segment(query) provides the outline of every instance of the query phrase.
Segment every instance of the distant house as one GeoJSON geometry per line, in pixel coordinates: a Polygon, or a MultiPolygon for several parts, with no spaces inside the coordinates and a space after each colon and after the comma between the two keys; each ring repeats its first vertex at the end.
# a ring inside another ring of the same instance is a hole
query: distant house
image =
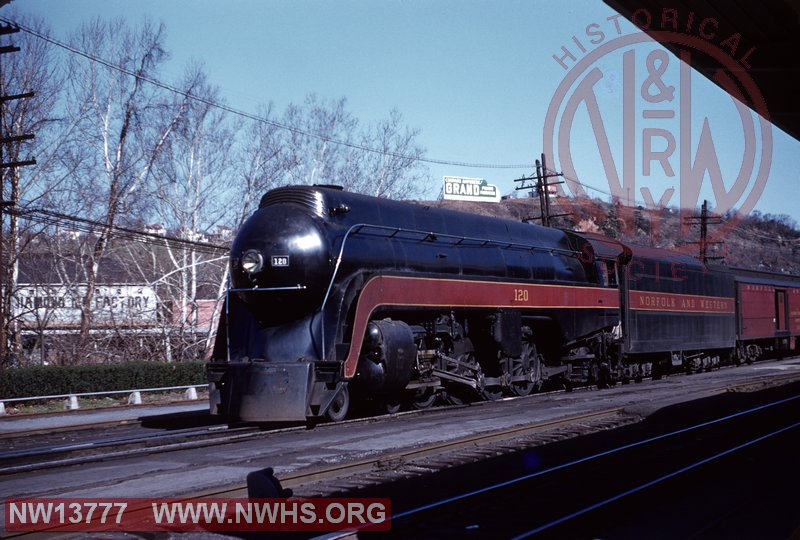
{"type": "Polygon", "coordinates": [[[76,240],[84,236],[84,232],[74,228],[57,228],[56,235],[61,239],[76,240]]]}
{"type": "Polygon", "coordinates": [[[210,239],[215,242],[229,242],[233,238],[234,232],[232,228],[225,226],[219,225],[215,227],[214,232],[210,235],[210,239]]]}
{"type": "Polygon", "coordinates": [[[164,225],[160,224],[151,224],[145,226],[144,231],[145,233],[155,235],[162,236],[166,236],[167,231],[164,225]]]}
{"type": "Polygon", "coordinates": [[[187,240],[194,242],[208,242],[208,237],[202,233],[188,228],[182,228],[178,230],[178,234],[179,238],[187,240]]]}

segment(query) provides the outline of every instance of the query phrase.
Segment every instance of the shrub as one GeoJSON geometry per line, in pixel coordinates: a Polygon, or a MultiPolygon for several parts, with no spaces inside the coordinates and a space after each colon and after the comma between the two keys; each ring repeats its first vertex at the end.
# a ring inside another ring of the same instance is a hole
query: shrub
{"type": "Polygon", "coordinates": [[[193,385],[206,383],[203,370],[204,362],[189,362],[167,363],[135,362],[119,364],[84,365],[64,366],[40,366],[0,369],[0,400],[33,396],[85,393],[108,391],[193,385]]]}

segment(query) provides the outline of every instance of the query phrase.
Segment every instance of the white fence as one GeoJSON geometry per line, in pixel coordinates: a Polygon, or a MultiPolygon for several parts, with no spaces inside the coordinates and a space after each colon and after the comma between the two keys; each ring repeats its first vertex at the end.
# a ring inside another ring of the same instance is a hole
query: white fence
{"type": "Polygon", "coordinates": [[[0,399],[0,415],[6,414],[5,405],[7,403],[31,401],[40,401],[60,399],[65,399],[65,409],[74,410],[79,408],[78,397],[113,395],[128,394],[128,404],[136,405],[142,404],[141,393],[152,392],[183,390],[185,399],[190,400],[194,400],[198,399],[197,392],[197,388],[206,388],[209,384],[202,384],[200,385],[194,385],[154,388],[121,390],[117,391],[109,391],[86,393],[79,393],[28,397],[4,399],[0,399]]]}

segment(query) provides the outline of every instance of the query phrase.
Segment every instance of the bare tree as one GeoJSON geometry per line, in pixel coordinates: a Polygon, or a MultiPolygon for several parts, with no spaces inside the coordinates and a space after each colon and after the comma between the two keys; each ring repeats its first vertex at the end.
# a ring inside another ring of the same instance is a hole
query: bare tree
{"type": "MultiPolygon", "coordinates": [[[[270,189],[286,184],[287,179],[284,175],[285,167],[283,146],[288,134],[274,123],[260,122],[250,122],[246,128],[237,147],[237,154],[235,159],[239,165],[240,176],[232,187],[233,200],[229,208],[229,226],[237,230],[244,219],[251,213],[261,194],[270,189]]],[[[259,109],[259,117],[269,120],[274,120],[271,105],[259,109]]]]}
{"type": "MultiPolygon", "coordinates": [[[[37,167],[18,167],[0,169],[0,187],[3,199],[12,205],[7,215],[0,214],[0,229],[2,233],[0,240],[0,271],[1,297],[0,306],[0,366],[10,363],[19,354],[20,340],[16,314],[12,303],[18,286],[20,256],[31,238],[35,237],[35,224],[19,217],[46,192],[57,187],[57,181],[48,186],[53,166],[58,157],[66,127],[53,118],[61,92],[63,77],[54,52],[48,44],[23,32],[10,34],[10,40],[22,50],[16,53],[0,55],[0,95],[16,95],[34,91],[34,97],[4,101],[0,106],[0,129],[4,142],[0,147],[1,162],[16,162],[25,160],[36,154],[37,167]],[[18,138],[29,133],[35,135],[35,140],[31,141],[18,138]]],[[[41,19],[19,17],[12,11],[3,14],[40,31],[45,29],[41,19]]]]}
{"type": "Polygon", "coordinates": [[[346,109],[346,99],[342,98],[338,100],[329,102],[320,101],[314,94],[308,96],[302,106],[290,105],[285,112],[283,122],[295,129],[287,134],[283,147],[283,155],[282,162],[287,183],[293,184],[302,183],[336,183],[345,171],[348,163],[352,158],[352,148],[332,143],[333,140],[349,142],[354,142],[357,135],[358,121],[346,109]]]}
{"type": "Polygon", "coordinates": [[[192,243],[222,237],[221,231],[230,230],[227,226],[231,211],[231,178],[234,173],[231,154],[234,137],[231,129],[227,127],[225,113],[209,104],[219,102],[218,90],[209,84],[201,68],[195,65],[187,70],[186,81],[194,86],[194,95],[200,99],[191,101],[156,165],[159,180],[154,187],[156,191],[156,212],[160,219],[177,231],[178,236],[187,242],[177,249],[166,241],[163,249],[170,263],[161,270],[162,295],[172,306],[173,327],[181,352],[197,350],[199,342],[210,342],[212,329],[199,316],[198,291],[205,284],[205,296],[212,294],[216,300],[222,295],[226,278],[220,270],[221,254],[204,252],[193,248],[192,243]]]}
{"type": "MultiPolygon", "coordinates": [[[[114,227],[125,212],[143,195],[154,164],[186,112],[188,97],[165,96],[163,91],[146,81],[166,59],[167,54],[163,47],[165,28],[146,21],[134,29],[120,19],[109,22],[96,19],[80,28],[73,40],[77,48],[107,61],[121,69],[113,69],[81,57],[71,57],[68,107],[80,129],[81,147],[75,149],[74,156],[83,174],[77,177],[72,186],[72,195],[82,213],[92,216],[104,224],[93,236],[93,244],[84,261],[86,280],[86,292],[83,299],[80,331],[81,345],[87,342],[91,323],[92,301],[97,283],[98,270],[106,251],[114,227]]],[[[191,83],[185,90],[193,91],[191,83]]]]}
{"type": "MultiPolygon", "coordinates": [[[[321,100],[312,94],[300,105],[290,104],[278,122],[289,129],[280,129],[269,123],[257,123],[253,125],[242,151],[245,166],[244,185],[248,201],[267,190],[281,185],[327,183],[340,185],[350,190],[382,197],[403,198],[423,193],[428,170],[421,161],[426,151],[416,142],[420,131],[403,126],[402,115],[396,110],[392,110],[387,118],[365,128],[361,127],[359,122],[346,108],[346,99],[327,101],[321,100]]],[[[270,107],[264,116],[269,120],[273,120],[270,107]]]]}
{"type": "MultiPolygon", "coordinates": [[[[45,40],[25,37],[23,62],[2,71],[3,92],[36,90],[38,99],[3,111],[4,134],[36,131],[37,172],[5,172],[2,185],[11,199],[20,202],[5,243],[12,264],[2,266],[3,295],[3,347],[13,313],[7,311],[17,277],[16,262],[26,240],[36,235],[20,234],[18,216],[46,231],[57,263],[63,266],[59,279],[63,287],[82,297],[78,347],[85,349],[92,326],[93,298],[108,264],[133,270],[139,280],[166,288],[165,294],[178,306],[175,320],[192,335],[198,290],[205,286],[211,296],[223,297],[227,268],[220,264],[222,254],[203,252],[167,242],[160,248],[115,240],[118,225],[140,227],[150,219],[159,219],[189,243],[237,228],[265,190],[285,184],[336,183],[355,190],[382,196],[405,197],[417,190],[424,174],[418,160],[424,151],[415,143],[419,132],[402,127],[400,114],[393,111],[387,120],[364,129],[346,107],[346,100],[323,101],[312,95],[301,105],[290,105],[278,119],[269,106],[260,112],[267,122],[254,121],[235,131],[213,103],[221,100],[218,91],[209,85],[201,68],[189,68],[178,93],[151,83],[167,56],[164,46],[164,27],[145,21],[134,28],[122,20],[106,21],[96,19],[82,26],[69,41],[84,54],[54,57],[45,40]],[[51,227],[55,222],[37,210],[38,206],[89,219],[80,235],[66,244],[51,227]],[[64,66],[62,79],[56,67],[64,66]],[[379,150],[367,153],[366,145],[379,150]]],[[[6,158],[25,157],[26,143],[16,142],[3,148],[6,158]]],[[[31,22],[39,35],[48,33],[31,22]]]]}
{"type": "Polygon", "coordinates": [[[402,115],[394,108],[387,118],[375,124],[361,134],[361,145],[378,150],[378,152],[362,152],[356,177],[351,179],[352,184],[344,186],[357,191],[379,197],[398,198],[407,198],[421,194],[424,190],[424,183],[428,176],[428,170],[420,160],[424,155],[425,150],[415,142],[421,131],[405,127],[402,122],[402,115]]]}

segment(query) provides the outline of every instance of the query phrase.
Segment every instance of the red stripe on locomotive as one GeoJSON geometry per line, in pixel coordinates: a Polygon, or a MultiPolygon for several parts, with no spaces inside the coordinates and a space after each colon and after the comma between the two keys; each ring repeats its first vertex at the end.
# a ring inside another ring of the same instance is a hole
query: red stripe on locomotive
{"type": "Polygon", "coordinates": [[[382,275],[371,278],[363,288],[357,304],[350,351],[345,362],[344,377],[349,378],[355,375],[360,349],[360,336],[363,336],[372,313],[380,306],[464,307],[520,308],[527,309],[619,309],[618,289],[560,285],[534,284],[389,276],[382,275]]]}

